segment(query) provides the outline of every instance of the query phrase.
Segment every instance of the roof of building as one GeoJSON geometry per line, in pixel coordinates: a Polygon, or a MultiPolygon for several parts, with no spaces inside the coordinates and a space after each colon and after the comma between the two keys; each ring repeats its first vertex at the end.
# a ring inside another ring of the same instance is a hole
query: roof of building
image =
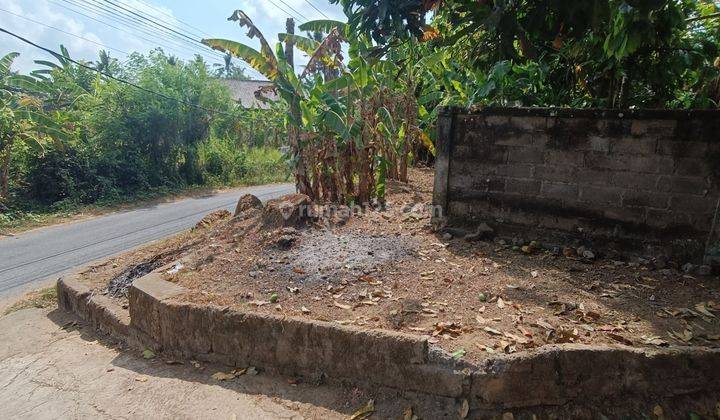
{"type": "MultiPolygon", "coordinates": [[[[273,82],[258,80],[245,80],[223,79],[218,79],[230,89],[232,98],[239,103],[245,108],[251,108],[268,109],[270,104],[258,99],[254,94],[261,88],[267,86],[271,86],[273,82]]],[[[277,95],[273,92],[266,92],[263,96],[274,102],[278,100],[277,95]]]]}

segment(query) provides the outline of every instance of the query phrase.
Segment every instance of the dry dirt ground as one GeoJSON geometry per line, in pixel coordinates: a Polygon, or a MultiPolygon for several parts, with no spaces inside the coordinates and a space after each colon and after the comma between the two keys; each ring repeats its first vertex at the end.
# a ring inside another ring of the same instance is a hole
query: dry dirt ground
{"type": "Polygon", "coordinates": [[[154,246],[122,256],[89,270],[87,278],[96,283],[98,293],[107,293],[109,279],[114,279],[110,289],[122,305],[124,288],[133,277],[183,257],[183,263],[166,273],[166,278],[191,290],[180,299],[266,313],[323,320],[370,329],[388,329],[429,336],[430,340],[457,357],[477,361],[492,353],[530,350],[549,343],[597,343],[643,347],[666,346],[720,346],[720,283],[716,277],[684,274],[671,260],[662,270],[644,259],[602,256],[599,251],[583,253],[580,243],[552,244],[515,237],[485,237],[475,241],[441,232],[432,227],[428,207],[432,192],[432,171],[414,170],[410,185],[390,184],[386,210],[368,210],[347,219],[335,215],[330,223],[321,222],[305,228],[279,228],[262,224],[262,211],[252,209],[233,219],[217,214],[193,231],[154,246]]]}
{"type": "Polygon", "coordinates": [[[399,418],[404,410],[411,406],[424,414],[424,418],[451,418],[456,409],[454,405],[427,401],[413,401],[390,394],[370,395],[358,389],[299,383],[295,384],[287,378],[271,376],[262,372],[225,381],[213,379],[213,375],[228,368],[186,361],[176,365],[160,358],[145,359],[139,351],[129,350],[111,339],[98,335],[72,315],[56,309],[55,304],[47,308],[22,309],[0,317],[0,402],[2,419],[58,419],[73,418],[126,419],[130,418],[219,419],[345,419],[375,397],[375,414],[381,418],[399,418]]]}

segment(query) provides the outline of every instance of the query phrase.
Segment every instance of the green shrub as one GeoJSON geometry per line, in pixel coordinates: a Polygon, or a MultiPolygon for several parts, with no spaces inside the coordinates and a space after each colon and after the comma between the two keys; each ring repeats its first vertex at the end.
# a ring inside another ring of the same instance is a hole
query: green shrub
{"type": "Polygon", "coordinates": [[[247,150],[247,159],[249,166],[247,175],[244,181],[249,184],[260,184],[274,182],[286,182],[290,178],[291,172],[288,156],[287,156],[279,150],[274,148],[252,148],[247,150]]]}
{"type": "Polygon", "coordinates": [[[289,168],[286,157],[277,149],[269,147],[252,148],[245,146],[237,146],[234,141],[227,139],[210,138],[198,146],[198,160],[203,172],[204,183],[215,185],[257,184],[262,183],[285,181],[289,176],[289,168]]]}

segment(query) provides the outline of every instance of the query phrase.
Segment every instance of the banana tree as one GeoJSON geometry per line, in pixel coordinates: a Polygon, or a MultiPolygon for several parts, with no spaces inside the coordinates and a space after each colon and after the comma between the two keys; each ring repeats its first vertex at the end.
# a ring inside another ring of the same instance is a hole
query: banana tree
{"type": "Polygon", "coordinates": [[[314,195],[310,181],[307,176],[300,133],[301,117],[299,112],[300,102],[308,93],[287,61],[282,45],[278,43],[274,51],[264,36],[247,15],[242,10],[237,10],[227,19],[236,22],[241,26],[248,29],[247,37],[260,41],[260,51],[239,42],[225,39],[203,39],[202,42],[214,49],[231,54],[243,60],[256,70],[273,82],[275,89],[282,100],[288,104],[290,111],[288,129],[288,136],[293,156],[296,185],[299,192],[313,197],[314,195]]]}
{"type": "Polygon", "coordinates": [[[214,49],[231,54],[243,60],[273,82],[274,88],[280,97],[287,105],[290,111],[288,117],[288,135],[293,157],[295,178],[298,191],[314,198],[319,198],[317,177],[313,176],[314,168],[307,163],[314,160],[314,149],[306,146],[316,138],[311,134],[301,132],[304,126],[303,119],[302,104],[308,101],[310,94],[308,87],[300,80],[306,78],[311,71],[322,64],[328,68],[338,64],[337,58],[330,58],[340,54],[339,45],[340,32],[336,29],[320,42],[304,37],[285,34],[280,35],[281,42],[291,37],[294,44],[299,48],[309,54],[311,58],[302,76],[298,77],[288,62],[281,43],[277,44],[274,51],[265,37],[248,16],[242,10],[236,10],[228,19],[248,29],[247,37],[257,39],[261,45],[259,50],[235,41],[224,39],[204,39],[202,42],[214,49]]]}
{"type": "Polygon", "coordinates": [[[68,136],[59,123],[46,115],[43,110],[43,102],[39,96],[49,91],[49,87],[46,81],[27,76],[12,73],[10,69],[14,60],[18,57],[19,53],[11,53],[0,58],[0,156],[1,160],[0,175],[0,201],[7,199],[9,194],[10,167],[12,156],[13,148],[16,143],[23,143],[40,154],[44,153],[44,148],[47,141],[60,141],[67,140],[68,136]]]}
{"type": "MultiPolygon", "coordinates": [[[[311,58],[299,77],[287,63],[280,43],[274,51],[255,25],[242,11],[236,11],[229,19],[249,29],[248,37],[260,40],[260,51],[238,42],[219,39],[207,39],[202,41],[213,48],[238,56],[275,83],[274,88],[290,110],[288,130],[295,163],[295,174],[299,191],[319,200],[347,202],[368,203],[374,198],[383,200],[385,179],[390,178],[406,181],[410,147],[417,134],[417,110],[413,82],[398,82],[397,66],[389,62],[367,57],[373,46],[368,37],[353,37],[348,24],[330,20],[312,21],[299,26],[302,31],[327,34],[319,40],[294,34],[279,34],[279,41],[292,43],[311,58]],[[343,49],[345,43],[349,44],[350,62],[345,65],[343,49]]],[[[414,62],[410,56],[405,62],[414,62]]],[[[414,80],[414,74],[410,74],[409,80],[414,80]]]]}

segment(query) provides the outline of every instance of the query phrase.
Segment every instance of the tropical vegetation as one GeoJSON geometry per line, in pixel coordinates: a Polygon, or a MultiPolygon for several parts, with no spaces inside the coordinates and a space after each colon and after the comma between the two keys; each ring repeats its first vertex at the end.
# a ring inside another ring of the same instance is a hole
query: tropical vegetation
{"type": "Polygon", "coordinates": [[[146,56],[134,54],[123,64],[101,51],[97,62],[79,66],[63,49],[54,62],[37,61],[38,69],[24,76],[10,71],[14,53],[0,60],[0,201],[6,205],[27,202],[59,206],[110,199],[168,186],[230,184],[251,178],[256,161],[271,162],[255,174],[283,174],[283,159],[276,149],[290,146],[290,166],[299,191],[318,201],[383,205],[388,180],[408,181],[408,167],[422,161],[432,162],[436,118],[443,106],[512,106],[690,108],[717,108],[720,103],[720,7],[711,0],[537,0],[330,0],[343,6],[348,21],[316,20],[299,26],[306,35],[280,33],[276,42],[267,39],[248,15],[238,9],[231,17],[260,48],[227,39],[204,39],[203,43],[226,54],[224,64],[209,66],[200,58],[184,62],[157,50],[146,56]],[[234,104],[218,78],[245,79],[244,70],[233,65],[232,56],[240,58],[273,82],[257,94],[273,92],[281,99],[264,110],[245,110],[234,104]],[[297,49],[308,55],[308,64],[298,73],[288,53],[297,49]]]}
{"type": "MultiPolygon", "coordinates": [[[[282,115],[286,112],[282,104],[275,104],[269,110],[244,109],[231,99],[229,89],[217,79],[217,72],[200,58],[184,62],[157,50],[145,55],[134,53],[122,64],[102,50],[96,63],[76,62],[63,46],[53,61],[37,60],[37,69],[25,75],[12,71],[12,64],[19,54],[11,53],[0,58],[0,205],[0,224],[22,216],[29,211],[67,209],[87,204],[106,203],[192,186],[208,185],[213,186],[286,180],[288,173],[286,159],[279,150],[286,138],[282,115]]],[[[223,67],[224,77],[238,77],[244,73],[233,66],[223,67]]]]}
{"type": "Polygon", "coordinates": [[[349,22],[322,20],[307,22],[299,27],[309,35],[281,34],[274,49],[248,16],[239,9],[230,17],[261,43],[259,49],[227,39],[205,39],[206,45],[241,58],[274,82],[274,88],[288,107],[287,124],[298,190],[319,201],[382,203],[387,179],[407,180],[407,166],[432,155],[435,120],[440,109],[447,106],[555,106],[586,107],[717,108],[720,101],[720,29],[717,5],[709,0],[583,0],[571,3],[560,0],[525,1],[521,0],[333,0],[342,5],[349,22]],[[310,61],[299,76],[289,64],[282,43],[293,45],[307,54],[310,61]]]}

